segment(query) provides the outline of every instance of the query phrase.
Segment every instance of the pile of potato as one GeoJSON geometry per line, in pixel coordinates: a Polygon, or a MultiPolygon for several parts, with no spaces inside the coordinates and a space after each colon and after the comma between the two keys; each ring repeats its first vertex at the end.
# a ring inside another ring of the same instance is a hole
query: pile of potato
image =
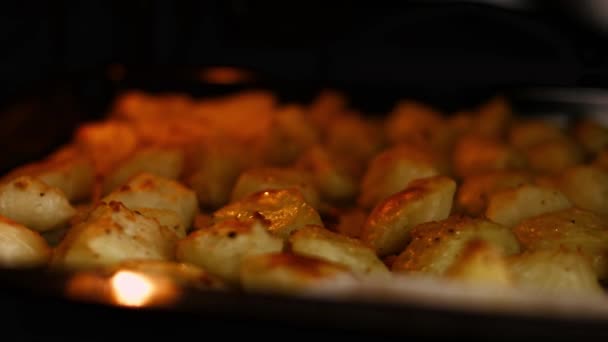
{"type": "Polygon", "coordinates": [[[46,267],[73,270],[126,268],[165,273],[174,278],[232,289],[295,293],[330,282],[376,277],[388,281],[396,273],[440,277],[474,285],[525,288],[548,292],[603,293],[601,284],[608,276],[608,128],[586,119],[564,129],[549,122],[516,116],[505,99],[499,96],[479,106],[448,115],[415,101],[401,101],[383,118],[362,115],[339,93],[324,90],[310,105],[284,104],[268,92],[250,91],[214,99],[196,99],[176,94],[154,95],[131,91],[118,98],[106,120],[81,125],[71,143],[45,159],[12,171],[0,180],[0,264],[4,267],[46,267]],[[193,266],[201,273],[191,277],[193,266]]]}

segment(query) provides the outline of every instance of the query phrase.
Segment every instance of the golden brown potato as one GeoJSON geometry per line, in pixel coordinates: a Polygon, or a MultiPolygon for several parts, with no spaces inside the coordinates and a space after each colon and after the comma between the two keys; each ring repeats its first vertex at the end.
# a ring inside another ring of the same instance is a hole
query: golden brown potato
{"type": "Polygon", "coordinates": [[[29,164],[14,170],[4,177],[0,183],[8,182],[22,176],[29,176],[38,179],[48,185],[62,190],[69,201],[74,202],[83,200],[90,196],[93,188],[95,177],[92,161],[81,152],[74,146],[69,145],[60,149],[54,153],[48,158],[40,162],[29,164]]]}
{"type": "Polygon", "coordinates": [[[356,239],[350,238],[330,231],[324,228],[317,226],[307,226],[295,232],[290,238],[291,251],[295,254],[324,260],[347,267],[355,274],[367,274],[381,276],[388,274],[388,270],[372,249],[356,239]]]}
{"type": "Polygon", "coordinates": [[[441,113],[427,105],[409,100],[406,100],[398,102],[385,121],[385,131],[388,138],[391,143],[397,143],[406,142],[416,144],[426,144],[430,142],[438,131],[437,129],[445,124],[441,113]]]}
{"type": "Polygon", "coordinates": [[[442,275],[462,254],[467,244],[473,240],[481,240],[489,242],[499,248],[504,255],[511,255],[519,252],[520,246],[510,229],[484,219],[476,219],[460,216],[453,216],[445,220],[420,224],[411,231],[412,241],[393,263],[392,270],[396,272],[424,273],[434,275],[442,275]]]}
{"type": "Polygon", "coordinates": [[[477,110],[474,124],[474,128],[477,133],[483,136],[494,137],[501,137],[505,135],[511,122],[513,114],[510,104],[504,96],[495,96],[495,97],[482,104],[477,110]]]}
{"type": "Polygon", "coordinates": [[[180,285],[190,287],[201,289],[222,289],[226,286],[220,279],[208,273],[202,268],[189,264],[170,261],[150,260],[134,260],[123,262],[119,264],[108,267],[105,271],[111,273],[115,273],[121,271],[130,271],[138,273],[142,273],[150,277],[158,277],[165,278],[180,285]]]}
{"type": "Polygon", "coordinates": [[[355,179],[351,176],[346,168],[342,166],[340,162],[335,156],[331,156],[327,150],[320,145],[315,145],[302,155],[297,163],[297,167],[311,174],[315,184],[319,191],[323,199],[333,202],[343,203],[352,200],[358,191],[355,179]]]}
{"type": "Polygon", "coordinates": [[[471,216],[480,216],[485,212],[489,196],[495,192],[513,188],[532,182],[532,178],[528,173],[521,171],[512,171],[505,170],[501,171],[495,171],[466,177],[458,189],[456,200],[456,205],[459,210],[471,216]]]}
{"type": "Polygon", "coordinates": [[[310,120],[320,130],[326,130],[331,122],[346,112],[348,105],[348,101],[344,94],[328,89],[324,89],[317,95],[308,108],[310,120]]]}
{"type": "Polygon", "coordinates": [[[401,252],[407,245],[410,239],[410,232],[413,227],[421,223],[444,219],[449,216],[456,187],[456,183],[444,175],[416,180],[410,183],[405,190],[389,197],[377,205],[369,216],[363,228],[361,235],[361,240],[373,247],[379,256],[385,256],[401,252]]]}
{"type": "Polygon", "coordinates": [[[238,201],[254,193],[267,190],[275,190],[292,188],[299,190],[309,204],[315,208],[319,207],[320,201],[318,192],[314,184],[312,176],[307,172],[295,169],[287,168],[273,168],[268,167],[264,168],[256,168],[247,170],[240,175],[236,183],[232,192],[232,201],[238,201]]]}
{"type": "Polygon", "coordinates": [[[473,285],[498,286],[511,286],[513,282],[507,262],[500,249],[488,242],[483,240],[472,240],[466,244],[461,254],[450,267],[446,270],[446,276],[453,279],[473,285]]]}
{"type": "Polygon", "coordinates": [[[431,156],[422,150],[410,145],[397,145],[377,155],[370,163],[361,184],[361,192],[358,203],[365,208],[372,208],[379,202],[389,196],[405,189],[410,182],[416,179],[430,177],[439,174],[435,164],[431,156]]]}
{"type": "Polygon", "coordinates": [[[293,189],[288,189],[284,190],[270,190],[252,194],[240,200],[230,204],[220,209],[213,214],[215,222],[217,222],[229,219],[238,219],[242,220],[257,219],[262,221],[267,225],[270,232],[283,238],[288,238],[293,231],[308,225],[322,225],[321,219],[318,213],[305,200],[299,190],[293,189]]]}
{"type": "Polygon", "coordinates": [[[597,154],[592,164],[597,167],[603,170],[608,171],[608,148],[604,148],[597,154]]]}
{"type": "Polygon", "coordinates": [[[574,134],[580,144],[591,154],[596,154],[604,148],[608,146],[608,128],[595,121],[590,119],[586,119],[579,122],[574,128],[574,134]]]}
{"type": "Polygon", "coordinates": [[[353,281],[352,277],[346,269],[340,266],[317,259],[283,253],[274,253],[255,256],[248,258],[244,261],[240,272],[242,281],[242,285],[245,290],[251,292],[261,292],[295,294],[304,292],[316,286],[321,286],[328,283],[332,283],[348,281],[353,281]]]}
{"type": "Polygon", "coordinates": [[[477,174],[481,174],[497,170],[515,170],[524,168],[526,165],[526,161],[523,155],[515,149],[493,138],[472,135],[468,135],[462,137],[457,143],[453,155],[453,169],[457,176],[464,177],[477,174]]]}
{"type": "Polygon", "coordinates": [[[531,169],[543,173],[556,173],[561,171],[565,168],[577,165],[583,162],[583,152],[580,147],[568,139],[561,138],[556,140],[549,140],[527,147],[525,151],[527,162],[531,169]]]}
{"type": "Polygon", "coordinates": [[[137,210],[141,208],[166,209],[174,211],[179,216],[181,224],[186,230],[191,227],[198,208],[196,196],[194,192],[175,181],[148,173],[140,173],[129,181],[128,183],[112,192],[103,199],[106,202],[115,201],[123,203],[126,207],[132,210],[137,210]]]}
{"type": "Polygon", "coordinates": [[[255,255],[283,251],[283,240],[270,234],[260,222],[250,221],[226,220],[205,229],[194,232],[186,238],[178,242],[176,250],[177,260],[200,266],[209,272],[232,284],[238,284],[241,264],[245,258],[255,255]]]}
{"type": "Polygon", "coordinates": [[[140,173],[145,172],[153,174],[170,179],[177,179],[180,175],[183,169],[184,155],[182,151],[178,149],[160,148],[148,148],[139,151],[123,162],[115,169],[110,172],[104,179],[104,193],[106,194],[118,187],[123,185],[133,177],[140,173]]]}
{"type": "Polygon", "coordinates": [[[28,176],[23,176],[15,179],[10,182],[0,185],[0,214],[29,228],[42,232],[60,228],[68,224],[69,220],[76,214],[76,210],[72,207],[62,191],[56,188],[51,187],[36,179],[28,176]]]}
{"type": "Polygon", "coordinates": [[[495,222],[508,227],[513,227],[525,219],[545,213],[557,211],[571,207],[572,205],[564,194],[555,189],[526,184],[515,188],[499,191],[490,195],[485,216],[489,219],[495,222]]]}
{"type": "Polygon", "coordinates": [[[600,279],[606,279],[608,275],[608,225],[605,218],[589,211],[572,208],[556,212],[545,214],[528,219],[519,224],[513,231],[524,248],[531,251],[561,248],[567,251],[581,252],[591,259],[594,270],[600,279]]]}
{"type": "Polygon", "coordinates": [[[560,178],[560,188],[567,196],[574,205],[580,208],[589,210],[602,215],[608,215],[608,172],[592,166],[578,166],[567,170],[563,172],[560,178]]]}
{"type": "Polygon", "coordinates": [[[172,260],[174,253],[174,247],[177,237],[174,232],[158,224],[158,222],[128,209],[119,202],[101,202],[91,213],[86,221],[72,227],[56,249],[52,259],[55,266],[78,269],[110,265],[129,260],[172,260]]]}
{"type": "Polygon", "coordinates": [[[527,252],[509,257],[509,267],[514,276],[515,282],[518,287],[534,289],[544,293],[567,294],[604,294],[602,289],[589,259],[581,253],[575,251],[571,252],[558,249],[551,250],[542,250],[531,252],[527,252]]]}
{"type": "Polygon", "coordinates": [[[51,257],[51,249],[43,238],[37,233],[23,226],[4,217],[0,216],[0,267],[9,268],[25,268],[41,266],[45,265],[51,257]]]}
{"type": "Polygon", "coordinates": [[[335,231],[343,235],[353,238],[360,238],[362,230],[368,215],[366,211],[359,208],[354,209],[341,212],[338,216],[338,223],[335,228],[335,231]]]}
{"type": "Polygon", "coordinates": [[[560,128],[551,122],[540,120],[529,120],[514,124],[510,129],[509,136],[509,143],[517,148],[522,149],[533,146],[546,141],[557,140],[564,138],[564,134],[560,128]]]}
{"type": "Polygon", "coordinates": [[[187,234],[187,230],[178,214],[175,211],[167,209],[151,208],[138,208],[136,211],[146,217],[154,219],[161,225],[169,229],[175,233],[178,238],[184,238],[187,234]]]}
{"type": "Polygon", "coordinates": [[[325,144],[332,155],[342,156],[352,159],[354,164],[365,163],[384,147],[383,135],[381,127],[376,126],[370,121],[355,115],[346,115],[332,120],[327,129],[327,133],[325,139],[325,144]]]}

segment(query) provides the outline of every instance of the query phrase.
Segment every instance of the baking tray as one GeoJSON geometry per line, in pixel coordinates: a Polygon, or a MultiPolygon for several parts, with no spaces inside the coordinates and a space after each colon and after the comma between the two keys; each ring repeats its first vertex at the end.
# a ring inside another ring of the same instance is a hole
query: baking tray
{"type": "MultiPolygon", "coordinates": [[[[68,298],[64,292],[71,275],[30,270],[2,270],[0,274],[0,300],[4,331],[27,339],[98,341],[125,336],[143,338],[165,336],[176,338],[182,336],[258,337],[276,339],[333,337],[360,340],[414,337],[418,340],[436,340],[448,338],[465,338],[469,340],[510,340],[533,337],[567,340],[608,337],[608,315],[604,314],[602,303],[595,307],[599,314],[590,316],[580,305],[574,315],[562,314],[557,309],[553,312],[529,310],[525,312],[502,307],[483,307],[484,299],[461,297],[462,301],[454,305],[442,304],[441,300],[427,300],[434,294],[419,290],[425,288],[424,283],[399,300],[375,300],[366,296],[341,298],[331,292],[304,298],[273,295],[208,292],[186,288],[171,306],[134,309],[68,298]]],[[[410,97],[428,101],[448,111],[479,102],[497,90],[484,90],[458,97],[408,89],[354,87],[346,85],[316,83],[296,84],[260,77],[236,84],[216,84],[201,82],[198,71],[187,69],[152,73],[143,68],[123,68],[118,78],[114,69],[100,69],[66,76],[62,79],[41,85],[2,105],[0,127],[4,127],[4,142],[0,165],[2,172],[26,162],[40,158],[70,139],[72,131],[80,123],[101,118],[117,94],[127,89],[141,89],[152,92],[183,91],[199,96],[215,96],[246,89],[266,89],[275,91],[283,102],[305,102],[311,100],[319,89],[329,86],[342,90],[356,100],[355,105],[372,115],[384,112],[399,98],[410,97]]],[[[534,89],[506,88],[499,90],[510,96],[518,114],[546,116],[563,122],[595,113],[601,116],[607,97],[603,91],[583,89],[534,89]],[[563,90],[569,92],[570,97],[564,96],[563,90]]]]}

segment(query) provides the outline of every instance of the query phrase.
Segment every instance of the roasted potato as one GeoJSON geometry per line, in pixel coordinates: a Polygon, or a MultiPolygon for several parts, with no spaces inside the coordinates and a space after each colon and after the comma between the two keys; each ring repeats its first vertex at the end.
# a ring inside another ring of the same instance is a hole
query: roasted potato
{"type": "Polygon", "coordinates": [[[599,152],[598,153],[593,161],[592,165],[597,167],[605,171],[608,171],[608,148],[604,148],[599,152]]]}
{"type": "Polygon", "coordinates": [[[356,274],[367,274],[379,276],[384,276],[388,274],[388,270],[381,260],[378,258],[373,249],[365,245],[358,240],[334,233],[324,228],[317,226],[307,226],[293,233],[289,240],[292,252],[296,254],[324,260],[347,267],[356,274]]]}
{"type": "Polygon", "coordinates": [[[337,118],[343,115],[348,109],[348,101],[343,94],[334,90],[324,89],[315,97],[309,107],[308,106],[309,117],[312,123],[322,132],[328,129],[329,124],[337,118]]]}
{"type": "Polygon", "coordinates": [[[0,186],[0,214],[29,228],[42,232],[60,228],[67,225],[71,218],[76,214],[76,210],[71,206],[65,195],[60,189],[49,186],[37,179],[27,176],[22,176],[0,186]]]}
{"type": "Polygon", "coordinates": [[[249,257],[243,262],[240,273],[242,281],[242,285],[245,290],[251,292],[266,292],[292,294],[302,293],[315,287],[330,283],[352,282],[354,280],[349,272],[341,266],[317,259],[301,256],[282,253],[275,253],[273,254],[265,254],[249,257]]]}
{"type": "Polygon", "coordinates": [[[43,266],[49,261],[51,254],[51,249],[43,238],[38,233],[31,230],[22,225],[12,221],[5,217],[0,216],[0,267],[9,268],[25,268],[43,266]]]}
{"type": "Polygon", "coordinates": [[[474,129],[479,135],[497,138],[505,136],[512,120],[513,115],[510,103],[504,96],[495,96],[484,103],[476,109],[475,114],[474,129]]]}
{"type": "Polygon", "coordinates": [[[589,211],[576,208],[571,208],[526,219],[513,229],[514,234],[526,250],[534,251],[561,248],[566,251],[580,252],[589,257],[596,273],[600,279],[606,279],[608,275],[608,225],[605,218],[589,211]]]}
{"type": "MultiPolygon", "coordinates": [[[[352,115],[345,115],[332,120],[327,129],[327,133],[325,139],[325,145],[332,155],[342,156],[351,159],[355,165],[362,165],[365,163],[384,147],[384,142],[381,125],[379,128],[368,120],[360,116],[352,115]]],[[[358,169],[354,168],[355,174],[358,169]]],[[[361,172],[365,171],[364,168],[361,172]]]]}
{"type": "Polygon", "coordinates": [[[62,190],[69,201],[76,202],[87,199],[91,194],[93,189],[95,178],[95,172],[92,161],[74,146],[70,145],[62,148],[55,152],[48,158],[42,161],[23,166],[14,170],[4,177],[0,183],[10,182],[16,178],[23,176],[29,176],[38,179],[48,185],[62,190]]]}
{"type": "Polygon", "coordinates": [[[508,227],[513,227],[525,219],[545,213],[557,211],[571,207],[572,205],[564,194],[555,189],[526,184],[512,189],[508,189],[496,192],[490,195],[485,216],[495,222],[508,227]]]}
{"type": "Polygon", "coordinates": [[[391,143],[397,143],[406,142],[416,144],[428,144],[436,133],[438,128],[444,125],[444,120],[440,112],[422,103],[406,100],[397,103],[385,121],[385,131],[388,138],[391,143]]]}
{"type": "Polygon", "coordinates": [[[577,165],[583,163],[583,152],[581,148],[572,141],[568,139],[561,138],[556,140],[548,140],[525,148],[525,153],[529,167],[533,170],[542,173],[557,173],[561,171],[565,168],[577,165]]]}
{"type": "Polygon", "coordinates": [[[405,190],[391,196],[377,205],[369,216],[363,228],[361,235],[361,240],[373,247],[379,256],[384,256],[401,252],[407,245],[410,239],[410,230],[415,226],[421,223],[444,219],[449,216],[456,187],[456,183],[444,175],[416,180],[410,183],[405,190]]]}
{"type": "Polygon", "coordinates": [[[87,220],[71,228],[56,249],[52,261],[54,266],[77,269],[111,265],[130,260],[172,260],[174,255],[174,247],[177,237],[174,232],[161,225],[156,221],[128,209],[120,203],[112,201],[108,203],[102,202],[92,211],[87,220]]]}
{"type": "Polygon", "coordinates": [[[389,196],[405,189],[410,182],[416,179],[424,178],[434,176],[440,174],[432,157],[421,149],[408,145],[397,145],[378,154],[370,163],[362,181],[361,188],[361,193],[357,203],[366,208],[372,208],[379,202],[389,196]]]}
{"type": "Polygon", "coordinates": [[[104,193],[106,194],[118,187],[123,185],[133,177],[140,173],[145,172],[157,175],[164,178],[173,179],[177,179],[182,173],[184,161],[184,152],[175,148],[148,148],[139,151],[123,162],[106,176],[104,180],[104,193]]]}
{"type": "Polygon", "coordinates": [[[318,209],[320,202],[319,194],[314,184],[312,176],[306,172],[291,168],[268,168],[258,168],[247,170],[240,175],[236,183],[232,192],[232,201],[236,201],[257,192],[268,190],[275,190],[293,188],[299,190],[309,204],[318,209]]]}
{"type": "Polygon", "coordinates": [[[506,258],[502,254],[501,250],[487,241],[481,240],[472,240],[466,244],[461,254],[450,267],[446,270],[446,276],[452,279],[468,283],[472,285],[493,286],[512,286],[513,282],[506,258]]]}
{"type": "Polygon", "coordinates": [[[577,123],[574,128],[574,134],[580,144],[585,148],[588,153],[592,155],[596,154],[606,147],[608,147],[608,128],[591,119],[584,119],[577,123]]]}
{"type": "Polygon", "coordinates": [[[186,236],[187,230],[178,214],[174,211],[169,209],[149,208],[138,208],[136,211],[146,217],[154,219],[161,225],[169,229],[175,233],[178,238],[182,238],[186,236]]]}
{"type": "Polygon", "coordinates": [[[460,258],[468,243],[473,240],[483,240],[495,245],[506,256],[520,252],[520,245],[510,229],[487,220],[470,218],[462,216],[452,216],[445,220],[420,224],[411,231],[412,241],[393,263],[392,270],[396,272],[421,273],[433,275],[441,275],[460,258]]]}
{"type": "Polygon", "coordinates": [[[245,258],[255,255],[283,251],[283,240],[268,233],[264,225],[257,221],[226,220],[218,223],[208,228],[194,232],[177,243],[176,254],[178,260],[200,266],[209,272],[232,284],[238,284],[241,264],[245,258]]]}
{"type": "Polygon", "coordinates": [[[564,132],[556,125],[550,122],[542,120],[529,120],[527,121],[519,122],[511,126],[509,133],[509,143],[519,149],[524,149],[548,141],[553,141],[561,139],[565,137],[564,132]]]}
{"type": "Polygon", "coordinates": [[[455,204],[458,210],[472,216],[478,216],[483,215],[487,207],[487,203],[489,196],[498,191],[514,188],[525,184],[532,183],[533,179],[527,172],[519,171],[506,171],[494,171],[482,174],[475,175],[464,178],[463,182],[459,187],[456,195],[455,204]]]}
{"type": "Polygon", "coordinates": [[[173,211],[179,216],[181,224],[186,230],[191,227],[198,208],[196,196],[194,192],[182,185],[176,181],[168,179],[149,173],[140,173],[132,179],[126,184],[104,197],[105,202],[115,201],[123,203],[126,207],[132,210],[137,210],[141,208],[164,209],[173,211]]]}
{"type": "Polygon", "coordinates": [[[318,213],[305,200],[299,190],[293,189],[287,189],[285,190],[270,190],[252,194],[238,201],[232,203],[220,209],[213,214],[214,220],[217,222],[229,219],[258,219],[263,221],[267,225],[270,232],[285,239],[294,231],[307,225],[322,225],[321,219],[318,213]]]}
{"type": "Polygon", "coordinates": [[[526,164],[525,157],[519,151],[497,139],[474,135],[467,135],[460,138],[456,144],[453,156],[453,169],[456,175],[463,177],[499,170],[516,170],[525,168],[526,164]]]}
{"type": "Polygon", "coordinates": [[[366,211],[359,208],[355,208],[355,209],[343,211],[338,216],[338,222],[334,230],[339,233],[346,236],[354,238],[360,238],[362,230],[368,215],[366,211]]]}
{"type": "Polygon", "coordinates": [[[589,259],[581,253],[574,251],[569,251],[558,248],[553,250],[540,250],[531,252],[527,252],[509,257],[509,267],[514,277],[515,282],[518,287],[534,289],[545,293],[566,294],[604,294],[599,282],[589,259]]]}
{"type": "Polygon", "coordinates": [[[608,172],[592,166],[580,166],[568,169],[562,173],[559,180],[560,184],[560,188],[567,196],[574,205],[580,208],[590,210],[598,214],[604,215],[608,215],[608,172]]]}

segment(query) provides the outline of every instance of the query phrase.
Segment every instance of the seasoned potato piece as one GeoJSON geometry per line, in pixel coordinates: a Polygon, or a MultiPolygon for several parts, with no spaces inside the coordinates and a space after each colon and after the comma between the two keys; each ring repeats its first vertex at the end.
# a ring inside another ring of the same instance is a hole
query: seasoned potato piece
{"type": "Polygon", "coordinates": [[[549,140],[526,148],[525,153],[530,168],[539,172],[550,173],[554,173],[562,171],[565,168],[579,164],[583,162],[583,154],[581,149],[573,142],[568,139],[563,139],[549,140]]]}
{"type": "Polygon", "coordinates": [[[384,275],[388,273],[388,269],[377,256],[371,248],[365,245],[358,240],[334,233],[324,228],[317,226],[307,226],[295,232],[290,238],[291,251],[296,254],[324,260],[347,267],[352,271],[357,274],[384,275]]]}
{"type": "Polygon", "coordinates": [[[561,248],[567,251],[580,251],[591,259],[594,270],[600,279],[606,279],[608,275],[608,225],[605,218],[589,211],[573,208],[541,215],[525,220],[512,230],[524,248],[531,251],[561,248]]]}
{"type": "Polygon", "coordinates": [[[602,170],[596,167],[590,166],[578,166],[567,170],[560,176],[560,187],[574,205],[580,208],[589,210],[602,215],[608,215],[608,172],[602,170]]]}
{"type": "Polygon", "coordinates": [[[514,188],[532,182],[532,178],[528,173],[520,171],[512,171],[505,170],[501,171],[496,171],[465,177],[458,190],[456,198],[456,204],[458,209],[471,216],[477,216],[481,215],[485,212],[487,205],[487,201],[490,195],[498,191],[514,188]]]}
{"type": "Polygon", "coordinates": [[[492,222],[482,219],[476,219],[460,216],[453,216],[445,220],[420,224],[411,231],[412,241],[393,263],[392,271],[400,272],[425,273],[435,275],[441,275],[460,257],[469,241],[476,240],[488,241],[499,248],[504,255],[511,255],[519,252],[520,248],[517,240],[510,229],[492,222]]]}
{"type": "Polygon", "coordinates": [[[359,116],[352,115],[338,117],[330,123],[325,140],[325,144],[332,155],[345,156],[353,159],[355,163],[362,163],[366,162],[376,154],[384,146],[383,136],[381,127],[378,127],[371,122],[366,120],[359,116]]]}
{"type": "Polygon", "coordinates": [[[446,272],[446,276],[456,280],[476,285],[491,285],[508,286],[512,285],[512,277],[506,261],[500,249],[488,242],[483,240],[473,240],[467,243],[458,259],[450,266],[446,272]]]}
{"type": "Polygon", "coordinates": [[[513,115],[511,107],[507,99],[503,96],[496,96],[480,106],[477,110],[475,124],[475,129],[480,135],[491,137],[501,137],[505,135],[507,131],[513,115]]]}
{"type": "Polygon", "coordinates": [[[531,252],[527,252],[509,257],[509,265],[515,280],[517,286],[538,290],[544,293],[562,293],[599,294],[603,294],[595,273],[590,261],[583,254],[576,252],[570,252],[558,249],[551,250],[542,250],[531,252]]]}
{"type": "Polygon", "coordinates": [[[600,168],[605,171],[608,171],[608,148],[604,148],[599,152],[598,153],[594,161],[593,160],[593,165],[600,168]]]}
{"type": "Polygon", "coordinates": [[[24,166],[14,170],[4,177],[1,183],[8,182],[22,176],[30,176],[38,179],[48,185],[62,190],[69,201],[76,202],[85,199],[91,195],[95,178],[93,165],[91,160],[80,152],[75,146],[67,146],[62,148],[43,161],[24,166]]]}
{"type": "Polygon", "coordinates": [[[298,229],[307,225],[322,225],[321,219],[318,213],[304,199],[299,190],[293,189],[287,189],[283,190],[270,190],[252,194],[240,200],[230,204],[216,211],[213,216],[215,221],[220,221],[230,219],[259,219],[268,225],[269,232],[286,239],[293,231],[298,229]]]}
{"type": "Polygon", "coordinates": [[[208,228],[194,232],[186,238],[178,242],[176,250],[176,256],[179,261],[186,262],[202,267],[209,272],[232,284],[238,284],[241,264],[246,257],[265,253],[280,252],[283,248],[283,240],[268,233],[266,229],[260,222],[252,221],[227,220],[216,224],[208,228]]]}
{"type": "Polygon", "coordinates": [[[42,237],[36,232],[32,231],[25,227],[4,217],[0,216],[0,267],[16,268],[41,266],[46,264],[50,258],[51,254],[51,249],[42,237]]]}
{"type": "Polygon", "coordinates": [[[373,247],[378,255],[383,256],[401,252],[407,245],[410,239],[410,230],[415,226],[421,223],[444,219],[449,216],[456,187],[456,183],[450,178],[443,176],[437,176],[412,181],[405,190],[389,197],[377,205],[368,218],[362,230],[361,240],[373,247]]]}
{"type": "Polygon", "coordinates": [[[169,261],[149,260],[135,260],[131,261],[126,261],[119,264],[108,267],[107,272],[114,273],[121,271],[131,271],[144,274],[150,277],[159,277],[166,278],[180,285],[202,289],[223,289],[225,286],[220,279],[208,273],[201,268],[190,264],[169,261]]]}
{"type": "Polygon", "coordinates": [[[143,208],[165,209],[175,211],[178,215],[182,225],[186,230],[191,226],[198,208],[196,196],[194,192],[175,181],[148,173],[140,173],[123,186],[106,196],[103,200],[107,202],[114,201],[121,202],[127,207],[132,210],[136,210],[143,208]]]}
{"type": "Polygon", "coordinates": [[[69,220],[76,214],[76,211],[70,204],[62,191],[56,188],[51,187],[40,181],[28,176],[23,176],[15,179],[8,183],[0,185],[0,214],[29,228],[42,232],[60,228],[68,224],[69,220]]]}
{"type": "Polygon", "coordinates": [[[468,135],[461,138],[456,144],[453,156],[453,168],[456,174],[461,177],[472,175],[485,173],[496,170],[506,170],[521,169],[526,166],[526,161],[523,155],[513,148],[495,139],[486,137],[472,135],[468,135]]]}
{"type": "Polygon", "coordinates": [[[362,230],[365,223],[367,219],[368,213],[364,210],[358,208],[349,210],[343,212],[339,214],[338,219],[338,223],[334,230],[343,235],[354,238],[358,239],[361,235],[362,230]]]}
{"type": "Polygon", "coordinates": [[[294,294],[304,292],[312,288],[328,283],[348,281],[354,281],[349,272],[343,267],[317,259],[283,253],[276,253],[274,254],[265,254],[247,258],[243,263],[240,273],[243,287],[246,291],[294,294]]]}
{"type": "Polygon", "coordinates": [[[334,90],[326,89],[320,92],[311,103],[308,109],[311,122],[316,125],[319,130],[323,130],[327,129],[330,123],[345,112],[348,106],[348,101],[344,95],[334,90]]]}
{"type": "Polygon", "coordinates": [[[174,232],[158,224],[158,222],[128,209],[119,202],[101,202],[91,213],[86,221],[70,229],[55,251],[53,258],[53,265],[70,268],[85,268],[115,264],[127,260],[172,260],[174,252],[174,247],[177,237],[174,232]]]}
{"type": "Polygon", "coordinates": [[[590,119],[586,119],[579,122],[574,128],[574,135],[582,146],[591,154],[595,154],[602,150],[603,148],[608,147],[608,127],[604,127],[599,123],[590,119]]]}
{"type": "Polygon", "coordinates": [[[360,205],[366,208],[372,208],[380,201],[389,196],[405,189],[410,182],[417,179],[429,177],[439,174],[435,164],[431,157],[422,150],[410,145],[398,145],[383,152],[377,155],[370,163],[361,184],[361,194],[358,201],[360,205]]]}
{"type": "Polygon", "coordinates": [[[136,211],[146,217],[154,219],[161,225],[169,229],[175,233],[178,238],[182,238],[186,236],[187,232],[186,228],[183,224],[181,219],[175,211],[167,209],[151,208],[138,208],[136,211]]]}
{"type": "Polygon", "coordinates": [[[355,179],[349,174],[345,167],[341,167],[340,163],[335,156],[331,156],[326,149],[319,144],[310,148],[298,161],[297,167],[311,174],[315,184],[324,199],[334,202],[346,202],[354,198],[358,189],[355,179]]]}
{"type": "Polygon", "coordinates": [[[394,143],[407,142],[415,144],[423,144],[428,143],[432,140],[432,136],[436,134],[438,127],[445,125],[441,113],[427,105],[409,100],[405,100],[398,103],[389,115],[385,122],[385,132],[390,142],[394,143]]]}
{"type": "Polygon", "coordinates": [[[232,194],[232,201],[236,201],[257,192],[268,190],[273,190],[293,188],[299,190],[309,204],[317,209],[320,202],[318,191],[314,185],[312,176],[306,172],[295,169],[285,168],[255,168],[243,172],[239,177],[234,187],[232,194]]]}
{"type": "Polygon", "coordinates": [[[264,159],[272,165],[288,165],[296,160],[301,153],[311,146],[319,142],[320,135],[316,128],[308,118],[304,107],[296,105],[289,105],[278,108],[274,115],[272,124],[265,136],[266,140],[263,148],[264,152],[263,155],[264,159]]]}
{"type": "Polygon", "coordinates": [[[565,195],[559,191],[554,189],[541,187],[535,185],[527,184],[511,189],[503,190],[495,193],[490,196],[485,216],[491,220],[507,227],[513,227],[525,219],[545,213],[557,211],[571,207],[571,204],[565,195]]]}
{"type": "Polygon", "coordinates": [[[546,141],[554,140],[558,140],[564,137],[564,134],[559,127],[547,121],[539,120],[530,120],[514,124],[511,128],[509,134],[509,143],[519,149],[524,149],[546,141]]]}
{"type": "Polygon", "coordinates": [[[184,155],[182,151],[178,149],[158,148],[149,148],[139,151],[123,162],[115,169],[110,174],[105,177],[104,184],[104,193],[106,194],[118,187],[124,184],[130,179],[140,173],[145,172],[153,174],[170,179],[177,179],[182,172],[184,160],[184,155]]]}

